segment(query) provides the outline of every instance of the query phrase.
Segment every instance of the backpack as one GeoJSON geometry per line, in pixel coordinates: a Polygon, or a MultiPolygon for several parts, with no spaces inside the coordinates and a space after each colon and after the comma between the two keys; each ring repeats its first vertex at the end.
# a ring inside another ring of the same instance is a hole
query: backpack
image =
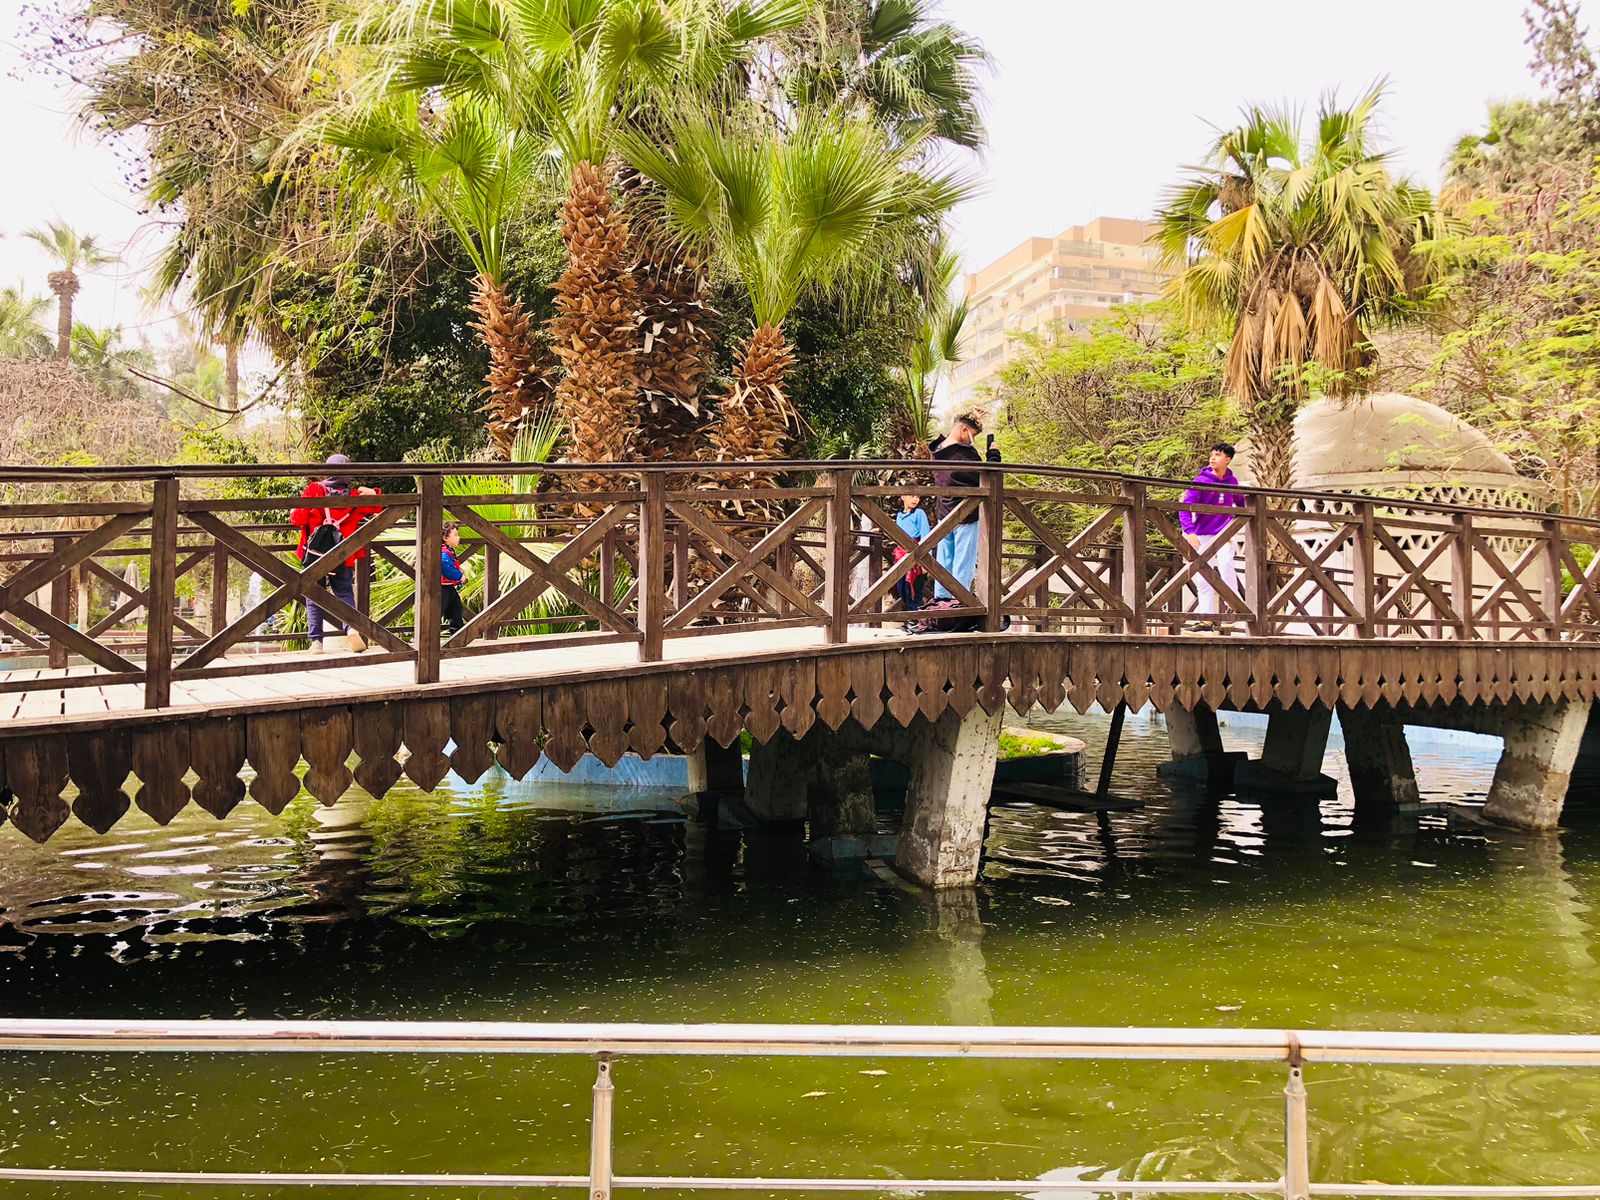
{"type": "MultiPolygon", "coordinates": [[[[334,549],[344,540],[344,536],[337,523],[332,519],[331,510],[323,510],[323,520],[311,531],[306,544],[307,557],[319,557],[334,549]]],[[[347,493],[329,491],[329,497],[346,495],[347,493]]]]}

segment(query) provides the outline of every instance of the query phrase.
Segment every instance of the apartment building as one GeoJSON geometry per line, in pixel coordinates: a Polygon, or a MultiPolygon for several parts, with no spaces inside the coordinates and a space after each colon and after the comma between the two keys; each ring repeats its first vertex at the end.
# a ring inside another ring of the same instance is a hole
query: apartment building
{"type": "Polygon", "coordinates": [[[1087,224],[1068,228],[1054,238],[1030,238],[985,268],[964,277],[964,294],[970,309],[962,344],[964,357],[950,375],[950,402],[957,408],[983,401],[1008,359],[1017,354],[1016,334],[1046,332],[1058,321],[1067,333],[1086,328],[1116,305],[1158,299],[1167,276],[1156,264],[1154,251],[1144,244],[1152,225],[1138,220],[1101,217],[1087,224]]]}

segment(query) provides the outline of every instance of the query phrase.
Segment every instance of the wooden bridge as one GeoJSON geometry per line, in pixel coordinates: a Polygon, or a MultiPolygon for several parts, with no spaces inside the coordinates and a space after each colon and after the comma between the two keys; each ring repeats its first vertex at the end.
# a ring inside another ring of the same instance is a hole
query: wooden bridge
{"type": "Polygon", "coordinates": [[[1342,719],[1358,802],[1383,805],[1416,797],[1402,725],[1441,724],[1501,733],[1507,745],[1485,813],[1513,825],[1555,825],[1600,679],[1600,522],[1360,496],[1237,489],[1244,506],[1189,509],[1224,514],[1241,581],[1234,588],[1178,531],[1185,484],[1041,466],[977,466],[979,487],[934,488],[926,463],[630,464],[625,466],[379,465],[354,467],[379,511],[333,552],[300,564],[285,510],[317,465],[128,469],[0,469],[0,736],[0,819],[42,842],[71,815],[104,833],[133,805],[165,822],[192,801],[221,818],[247,797],[277,812],[304,787],[329,804],[354,783],[380,795],[403,775],[431,790],[451,771],[474,781],[497,762],[520,778],[544,755],[565,769],[583,755],[690,753],[703,773],[732,772],[724,751],[747,729],[756,743],[745,803],[758,816],[842,832],[871,823],[863,756],[891,754],[912,767],[899,869],[933,887],[969,882],[975,873],[1002,709],[1152,705],[1167,715],[1176,774],[1270,796],[1325,790],[1319,768],[1333,715],[1342,719]],[[482,599],[465,629],[441,637],[438,550],[445,521],[458,522],[482,599]],[[946,587],[972,632],[905,635],[894,585],[917,567],[946,587]],[[371,647],[363,654],[297,652],[288,618],[308,599],[359,631],[371,647]],[[1223,754],[1213,714],[1224,707],[1269,712],[1268,744],[1258,762],[1223,754]],[[953,578],[934,557],[939,538],[975,516],[980,556],[972,584],[953,578]],[[919,545],[893,519],[905,491],[954,505],[919,545]],[[361,550],[353,607],[322,587],[329,569],[361,550]],[[1200,579],[1219,594],[1218,617],[1195,612],[1200,579]]]}

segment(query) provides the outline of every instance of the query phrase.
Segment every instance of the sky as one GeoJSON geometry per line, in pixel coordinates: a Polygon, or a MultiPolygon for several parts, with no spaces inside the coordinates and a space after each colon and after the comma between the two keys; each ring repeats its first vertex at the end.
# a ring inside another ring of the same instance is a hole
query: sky
{"type": "MultiPolygon", "coordinates": [[[[1383,125],[1401,168],[1421,182],[1437,183],[1442,161],[1459,135],[1481,125],[1488,101],[1533,93],[1519,0],[1229,0],[1219,5],[1180,0],[943,0],[943,14],[982,40],[995,62],[984,81],[990,145],[977,168],[983,191],[958,212],[953,233],[971,271],[1030,236],[1047,236],[1100,215],[1147,217],[1183,165],[1198,159],[1216,126],[1231,124],[1242,104],[1287,101],[1310,108],[1330,88],[1351,99],[1379,76],[1391,81],[1383,125]]],[[[173,312],[151,309],[140,296],[144,273],[166,233],[126,191],[118,156],[73,125],[73,94],[30,68],[19,47],[20,0],[0,0],[0,112],[7,114],[0,142],[11,177],[0,189],[0,283],[45,293],[46,259],[21,231],[60,219],[123,252],[123,264],[86,277],[76,310],[93,326],[122,325],[128,341],[161,345],[172,332],[173,312]]]]}

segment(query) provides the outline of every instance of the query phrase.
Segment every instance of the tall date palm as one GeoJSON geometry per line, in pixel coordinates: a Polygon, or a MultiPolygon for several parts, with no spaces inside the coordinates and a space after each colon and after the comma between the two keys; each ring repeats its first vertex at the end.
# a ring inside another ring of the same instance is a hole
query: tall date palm
{"type": "Polygon", "coordinates": [[[1377,147],[1372,124],[1385,90],[1380,83],[1348,108],[1327,97],[1308,132],[1296,112],[1250,109],[1241,124],[1218,135],[1208,162],[1171,191],[1159,213],[1154,241],[1165,264],[1177,272],[1170,288],[1192,321],[1232,327],[1224,371],[1225,387],[1247,410],[1256,480],[1264,486],[1287,487],[1291,483],[1294,417],[1307,392],[1306,366],[1315,363],[1326,373],[1336,394],[1357,390],[1372,355],[1369,332],[1404,315],[1426,281],[1426,262],[1413,248],[1430,233],[1435,211],[1431,193],[1391,174],[1388,155],[1377,147]]]}
{"type": "Polygon", "coordinates": [[[47,277],[48,285],[58,300],[56,358],[66,361],[70,355],[74,325],[73,312],[75,297],[81,286],[77,270],[118,262],[117,255],[102,249],[92,235],[81,235],[63,223],[47,222],[43,228],[26,231],[25,236],[42,246],[51,257],[56,268],[47,277]]]}

